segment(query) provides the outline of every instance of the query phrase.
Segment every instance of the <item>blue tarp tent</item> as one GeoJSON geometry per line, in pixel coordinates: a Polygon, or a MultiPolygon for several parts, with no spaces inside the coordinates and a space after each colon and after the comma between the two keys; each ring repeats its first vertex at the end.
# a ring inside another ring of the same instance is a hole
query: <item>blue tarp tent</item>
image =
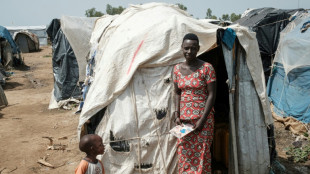
{"type": "Polygon", "coordinates": [[[310,16],[309,14],[303,14],[288,25],[282,33],[272,69],[272,74],[269,79],[267,89],[268,95],[274,106],[274,112],[278,115],[284,117],[293,117],[296,119],[305,123],[310,123],[310,52],[310,30],[309,26],[310,16]]]}
{"type": "Polygon", "coordinates": [[[20,51],[13,39],[10,33],[5,27],[1,26],[0,27],[0,37],[5,38],[10,44],[12,48],[13,51],[13,55],[14,54],[20,53],[20,51]]]}

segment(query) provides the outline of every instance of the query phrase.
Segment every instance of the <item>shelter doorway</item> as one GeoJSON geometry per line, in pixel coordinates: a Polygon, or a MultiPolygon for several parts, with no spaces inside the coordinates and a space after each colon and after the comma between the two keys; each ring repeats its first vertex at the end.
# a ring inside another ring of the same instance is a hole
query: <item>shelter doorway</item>
{"type": "Polygon", "coordinates": [[[214,135],[213,144],[211,148],[212,154],[212,167],[213,173],[221,173],[223,174],[228,173],[229,162],[229,94],[228,87],[226,83],[228,77],[226,68],[223,54],[221,46],[217,46],[217,47],[202,54],[198,58],[209,63],[214,67],[216,74],[217,82],[217,86],[216,99],[214,107],[215,111],[215,116],[214,135]]]}
{"type": "Polygon", "coordinates": [[[22,53],[28,53],[29,51],[28,45],[28,41],[26,40],[28,40],[25,35],[20,35],[15,41],[19,47],[22,53]]]}

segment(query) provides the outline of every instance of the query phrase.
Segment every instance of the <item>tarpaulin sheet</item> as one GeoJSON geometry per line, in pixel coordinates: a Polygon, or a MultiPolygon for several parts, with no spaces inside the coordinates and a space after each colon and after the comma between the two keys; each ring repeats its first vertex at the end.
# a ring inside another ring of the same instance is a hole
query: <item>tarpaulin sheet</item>
{"type": "Polygon", "coordinates": [[[66,16],[62,16],[61,19],[61,29],[69,42],[73,50],[77,60],[79,68],[79,81],[84,81],[85,79],[85,68],[87,63],[87,59],[89,54],[90,48],[90,40],[94,25],[95,22],[98,17],[80,17],[66,16]]]}
{"type": "Polygon", "coordinates": [[[79,88],[77,87],[77,83],[79,79],[79,69],[77,60],[71,46],[60,28],[60,23],[58,19],[54,19],[48,27],[47,32],[52,41],[52,48],[53,52],[52,61],[54,77],[54,92],[53,94],[57,102],[61,100],[67,99],[73,96],[80,95],[79,88]]]}
{"type": "Polygon", "coordinates": [[[310,92],[310,31],[301,32],[301,28],[305,22],[310,20],[310,14],[303,14],[292,22],[288,26],[281,35],[278,49],[275,58],[272,73],[269,80],[267,88],[268,90],[268,95],[274,106],[274,112],[278,115],[284,117],[293,117],[296,119],[305,123],[310,123],[310,99],[309,101],[310,92]]]}
{"type": "Polygon", "coordinates": [[[270,77],[267,88],[268,90],[268,95],[274,106],[274,112],[278,115],[284,117],[288,117],[290,116],[296,119],[305,123],[310,123],[310,102],[309,98],[310,94],[310,74],[309,67],[303,68],[299,68],[292,71],[286,76],[284,69],[282,64],[275,63],[273,67],[272,75],[270,77]]]}
{"type": "Polygon", "coordinates": [[[259,46],[260,51],[263,65],[265,72],[270,70],[270,68],[274,54],[277,49],[280,36],[280,32],[284,29],[289,22],[289,17],[293,14],[298,11],[304,11],[303,9],[299,9],[287,10],[271,8],[258,8],[260,9],[255,9],[246,14],[246,16],[234,22],[240,24],[240,25],[249,27],[249,29],[255,32],[259,46]]]}
{"type": "Polygon", "coordinates": [[[0,37],[5,38],[10,44],[12,48],[14,54],[16,54],[20,52],[18,47],[17,46],[8,30],[4,27],[2,26],[0,26],[0,37]]]}

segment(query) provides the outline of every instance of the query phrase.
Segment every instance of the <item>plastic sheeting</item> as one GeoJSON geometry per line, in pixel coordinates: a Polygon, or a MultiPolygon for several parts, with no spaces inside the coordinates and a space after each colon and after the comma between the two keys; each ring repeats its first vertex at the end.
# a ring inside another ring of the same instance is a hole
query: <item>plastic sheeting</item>
{"type": "Polygon", "coordinates": [[[79,70],[79,81],[84,81],[85,77],[85,68],[86,66],[90,48],[90,44],[89,44],[91,36],[96,19],[99,19],[96,17],[89,17],[91,18],[84,17],[62,16],[60,22],[61,20],[61,29],[72,47],[73,50],[75,55],[78,62],[79,70]]]}
{"type": "Polygon", "coordinates": [[[60,28],[60,23],[58,19],[54,19],[48,27],[47,32],[52,41],[52,46],[53,54],[52,59],[54,78],[54,90],[53,95],[57,102],[61,100],[67,99],[73,96],[80,95],[79,87],[77,87],[77,83],[79,79],[79,67],[74,53],[66,37],[60,28]]]}
{"type": "Polygon", "coordinates": [[[39,38],[35,34],[30,32],[26,30],[21,30],[23,31],[15,32],[13,38],[16,43],[19,47],[21,51],[21,52],[26,53],[30,52],[39,51],[39,38]]]}
{"type": "Polygon", "coordinates": [[[249,12],[242,18],[234,22],[240,24],[240,25],[249,27],[252,31],[256,32],[256,35],[259,46],[260,51],[263,65],[265,72],[270,70],[271,65],[274,54],[277,49],[280,36],[280,32],[284,29],[289,22],[289,17],[298,11],[305,11],[302,9],[286,10],[271,8],[261,8],[259,9],[254,9],[249,12]]]}
{"type": "Polygon", "coordinates": [[[9,32],[5,27],[1,26],[0,27],[0,37],[5,38],[10,44],[12,48],[13,53],[16,54],[20,52],[19,49],[13,39],[9,32]]]}
{"type": "MultiPolygon", "coordinates": [[[[216,44],[216,33],[218,26],[199,21],[180,9],[176,6],[158,3],[151,3],[142,5],[131,6],[115,19],[103,18],[104,22],[97,21],[96,24],[101,25],[100,31],[94,30],[92,36],[91,43],[95,44],[90,48],[96,48],[97,53],[95,58],[96,64],[94,70],[94,80],[89,89],[81,115],[78,129],[80,135],[83,124],[103,108],[107,107],[105,114],[95,132],[103,137],[103,141],[107,143],[106,152],[102,157],[107,173],[175,173],[177,165],[176,146],[176,140],[167,132],[172,126],[173,116],[172,118],[173,104],[171,70],[175,64],[184,61],[181,49],[182,38],[188,32],[195,32],[200,39],[200,54],[205,52],[216,44]]],[[[249,33],[245,28],[238,26],[233,26],[239,40],[246,53],[247,65],[251,74],[256,91],[251,92],[258,97],[257,105],[261,104],[260,119],[265,125],[273,123],[269,104],[267,99],[262,66],[259,57],[259,52],[256,38],[254,33],[249,33]]],[[[254,171],[263,165],[261,172],[267,167],[263,163],[250,168],[254,171]]],[[[244,156],[243,160],[251,160],[244,156]]],[[[248,116],[242,113],[243,118],[248,116]]]]}
{"type": "Polygon", "coordinates": [[[47,44],[47,40],[48,34],[47,36],[46,30],[47,26],[43,25],[39,26],[6,26],[6,27],[13,37],[14,33],[19,32],[25,30],[26,30],[38,36],[40,46],[46,46],[47,44]]]}
{"type": "Polygon", "coordinates": [[[310,70],[309,72],[310,66],[310,31],[308,30],[302,33],[301,28],[305,22],[310,20],[310,14],[303,14],[292,22],[281,36],[279,46],[275,58],[272,73],[268,83],[268,95],[274,106],[274,110],[279,116],[286,117],[291,116],[298,120],[306,123],[310,123],[310,102],[309,98],[310,94],[310,70]]]}
{"type": "Polygon", "coordinates": [[[281,37],[277,52],[276,54],[277,54],[274,61],[280,63],[284,66],[285,73],[286,75],[290,73],[293,69],[305,67],[310,67],[310,52],[308,48],[309,48],[310,44],[310,31],[308,30],[303,33],[301,31],[303,24],[310,21],[310,15],[305,13],[300,17],[298,18],[302,18],[302,21],[295,19],[297,21],[292,23],[291,25],[295,26],[295,27],[292,31],[281,34],[281,37]]]}

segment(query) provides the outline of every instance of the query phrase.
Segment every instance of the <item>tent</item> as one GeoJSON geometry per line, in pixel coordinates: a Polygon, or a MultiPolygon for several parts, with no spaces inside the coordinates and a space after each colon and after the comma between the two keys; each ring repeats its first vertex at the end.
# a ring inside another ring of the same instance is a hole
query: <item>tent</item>
{"type": "Polygon", "coordinates": [[[310,70],[309,72],[310,64],[310,30],[306,27],[309,22],[310,24],[310,15],[307,13],[303,13],[291,22],[281,33],[279,44],[275,57],[271,75],[267,86],[269,99],[271,100],[274,106],[274,110],[277,115],[284,117],[292,117],[304,123],[310,123],[310,102],[309,98],[310,94],[310,70]]]}
{"type": "Polygon", "coordinates": [[[5,27],[1,26],[0,27],[0,49],[1,51],[0,56],[2,65],[6,68],[8,68],[21,64],[22,62],[20,58],[20,51],[9,32],[5,27]]]}
{"type": "Polygon", "coordinates": [[[200,39],[200,48],[199,57],[203,60],[213,60],[216,72],[221,95],[217,99],[216,105],[223,107],[216,107],[216,113],[220,114],[224,107],[229,109],[225,116],[230,118],[230,150],[229,170],[233,173],[269,173],[269,153],[266,126],[273,123],[265,86],[263,70],[259,54],[259,47],[254,33],[250,32],[245,28],[237,25],[231,26],[229,30],[192,18],[189,14],[181,10],[177,6],[159,3],[150,3],[142,5],[132,5],[116,18],[103,17],[97,20],[91,41],[95,41],[91,47],[95,55],[94,79],[87,95],[78,126],[79,135],[83,134],[87,126],[86,122],[99,114],[103,116],[99,124],[95,129],[95,133],[101,136],[106,144],[106,152],[102,157],[106,173],[177,173],[176,138],[167,132],[174,126],[172,114],[174,107],[171,72],[174,65],[184,61],[181,51],[181,44],[183,36],[189,32],[196,33],[200,39]],[[222,55],[217,59],[211,56],[222,55]],[[229,83],[229,90],[226,84],[227,78],[229,83]],[[234,32],[236,37],[232,37],[234,32]]]}
{"type": "Polygon", "coordinates": [[[49,107],[49,109],[59,108],[63,105],[64,101],[73,97],[79,97],[81,93],[80,88],[78,83],[84,80],[85,76],[85,69],[88,55],[90,47],[89,42],[94,23],[97,18],[86,18],[76,17],[64,16],[60,19],[54,19],[46,30],[52,42],[53,46],[53,58],[54,86],[49,107]]]}
{"type": "Polygon", "coordinates": [[[24,30],[23,31],[15,32],[13,38],[15,42],[18,46],[20,49],[22,53],[27,53],[32,52],[39,51],[39,38],[35,34],[28,32],[30,31],[24,30]]]}
{"type": "Polygon", "coordinates": [[[47,27],[44,25],[40,25],[42,26],[6,26],[12,37],[14,34],[21,31],[25,31],[25,30],[31,33],[32,33],[38,37],[39,42],[40,46],[46,46],[47,44],[48,34],[47,36],[46,29],[47,27]]]}
{"type": "Polygon", "coordinates": [[[256,36],[259,46],[261,57],[266,78],[266,82],[267,81],[270,73],[270,69],[274,56],[275,51],[277,50],[280,34],[280,33],[286,26],[290,21],[290,17],[297,14],[306,11],[303,9],[293,9],[289,10],[270,8],[260,8],[258,9],[253,9],[247,10],[244,14],[242,18],[234,22],[236,24],[240,24],[240,25],[249,27],[250,30],[256,32],[256,36]]]}

